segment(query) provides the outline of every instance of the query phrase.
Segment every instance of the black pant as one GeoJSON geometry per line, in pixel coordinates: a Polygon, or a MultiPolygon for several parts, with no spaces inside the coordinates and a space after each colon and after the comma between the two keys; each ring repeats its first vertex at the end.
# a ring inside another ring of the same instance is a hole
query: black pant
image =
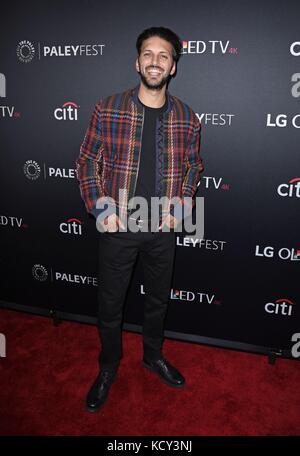
{"type": "Polygon", "coordinates": [[[100,233],[99,248],[99,274],[98,297],[98,326],[102,349],[99,356],[100,368],[117,367],[123,355],[122,346],[122,322],[124,302],[138,253],[142,262],[144,275],[145,293],[143,331],[143,338],[144,358],[149,361],[160,358],[163,340],[164,324],[169,298],[175,254],[175,231],[165,232],[158,232],[140,232],[134,233],[130,232],[100,233]]]}

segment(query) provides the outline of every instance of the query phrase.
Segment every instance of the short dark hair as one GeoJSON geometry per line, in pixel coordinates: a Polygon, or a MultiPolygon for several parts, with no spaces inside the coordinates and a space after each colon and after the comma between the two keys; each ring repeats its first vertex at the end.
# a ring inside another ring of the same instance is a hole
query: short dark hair
{"type": "Polygon", "coordinates": [[[172,45],[173,51],[173,60],[177,63],[181,55],[182,47],[181,41],[178,35],[170,29],[161,26],[159,27],[152,27],[144,30],[138,37],[136,43],[136,48],[139,56],[141,51],[142,43],[147,39],[154,36],[157,36],[167,41],[172,45]]]}

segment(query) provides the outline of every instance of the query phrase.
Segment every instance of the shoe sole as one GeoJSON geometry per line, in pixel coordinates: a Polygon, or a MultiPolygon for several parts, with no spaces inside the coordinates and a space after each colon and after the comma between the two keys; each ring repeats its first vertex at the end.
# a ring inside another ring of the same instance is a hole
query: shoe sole
{"type": "Polygon", "coordinates": [[[185,383],[178,385],[170,383],[161,377],[159,373],[154,369],[150,366],[144,362],[143,361],[143,366],[149,370],[157,375],[161,381],[167,385],[172,387],[175,388],[182,388],[186,385],[185,383]]]}

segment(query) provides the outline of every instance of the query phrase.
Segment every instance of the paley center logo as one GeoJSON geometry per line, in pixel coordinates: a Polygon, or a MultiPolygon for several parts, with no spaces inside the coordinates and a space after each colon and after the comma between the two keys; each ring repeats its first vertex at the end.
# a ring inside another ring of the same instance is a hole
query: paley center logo
{"type": "Polygon", "coordinates": [[[18,59],[23,63],[28,63],[32,61],[35,55],[35,49],[32,43],[28,40],[23,40],[18,43],[16,51],[18,59]]]}
{"type": "Polygon", "coordinates": [[[80,274],[66,272],[60,271],[54,271],[50,267],[50,274],[44,265],[40,264],[35,264],[32,268],[32,274],[34,278],[40,282],[45,282],[49,278],[51,282],[57,281],[58,282],[65,282],[69,284],[90,285],[94,286],[98,286],[98,281],[97,277],[93,277],[80,274]]]}
{"type": "Polygon", "coordinates": [[[212,40],[205,41],[201,40],[182,40],[182,54],[205,54],[203,53],[216,54],[220,53],[223,54],[238,54],[238,48],[231,46],[229,40],[226,41],[212,40]]]}
{"type": "Polygon", "coordinates": [[[41,170],[43,167],[43,175],[44,179],[51,178],[59,178],[74,179],[76,176],[76,172],[75,168],[64,168],[47,166],[44,162],[41,166],[37,161],[28,159],[23,166],[23,171],[25,176],[30,180],[37,180],[41,175],[41,170]]]}
{"type": "Polygon", "coordinates": [[[263,247],[259,245],[256,245],[255,250],[255,256],[259,257],[272,258],[277,257],[282,260],[296,261],[300,261],[300,249],[298,248],[282,248],[278,249],[271,246],[263,247]]]}
{"type": "Polygon", "coordinates": [[[39,41],[35,47],[30,40],[23,40],[18,43],[16,51],[19,61],[23,63],[28,63],[32,61],[36,54],[39,60],[42,58],[65,57],[83,57],[81,56],[89,57],[102,56],[105,44],[87,44],[53,45],[45,45],[40,42],[39,41]]]}
{"type": "Polygon", "coordinates": [[[300,178],[296,177],[298,178],[293,178],[286,183],[284,183],[280,184],[277,188],[277,192],[279,196],[284,197],[293,197],[300,198],[300,178]]]}
{"type": "Polygon", "coordinates": [[[265,312],[269,314],[281,315],[286,316],[292,316],[294,311],[295,306],[295,302],[289,299],[285,298],[281,298],[279,299],[278,299],[274,302],[268,302],[265,306],[265,312]]]}
{"type": "Polygon", "coordinates": [[[39,264],[35,264],[32,268],[32,274],[35,279],[41,282],[45,282],[48,278],[49,275],[47,270],[43,265],[39,264]]]}
{"type": "Polygon", "coordinates": [[[74,218],[70,218],[65,222],[60,223],[59,227],[60,231],[64,234],[81,235],[82,235],[82,226],[83,222],[82,222],[78,219],[74,218]]]}
{"type": "Polygon", "coordinates": [[[60,108],[56,108],[54,111],[54,115],[55,119],[60,120],[58,121],[65,120],[78,120],[78,111],[79,105],[73,102],[69,101],[65,103],[64,103],[62,107],[60,108]]]}

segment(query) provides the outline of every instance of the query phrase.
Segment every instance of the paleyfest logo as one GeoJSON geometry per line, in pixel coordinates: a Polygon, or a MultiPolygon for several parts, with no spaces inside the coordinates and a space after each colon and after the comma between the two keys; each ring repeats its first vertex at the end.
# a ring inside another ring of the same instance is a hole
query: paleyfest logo
{"type": "Polygon", "coordinates": [[[28,63],[32,61],[36,54],[37,54],[39,60],[43,57],[47,58],[60,57],[79,57],[83,56],[90,57],[98,56],[98,55],[102,56],[104,51],[105,44],[100,44],[96,43],[90,44],[83,44],[53,45],[44,45],[38,41],[37,46],[37,53],[33,44],[28,40],[23,40],[18,43],[16,50],[16,53],[19,60],[23,63],[28,63]]]}

